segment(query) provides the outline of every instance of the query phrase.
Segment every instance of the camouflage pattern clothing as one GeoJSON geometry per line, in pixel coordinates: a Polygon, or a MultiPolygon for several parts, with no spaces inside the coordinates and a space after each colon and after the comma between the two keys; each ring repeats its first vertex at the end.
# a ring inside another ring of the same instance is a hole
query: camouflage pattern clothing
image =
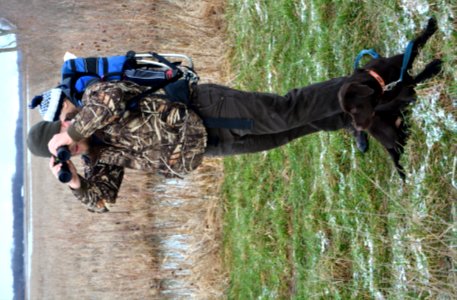
{"type": "Polygon", "coordinates": [[[82,101],[84,105],[82,109],[76,116],[73,123],[68,129],[68,133],[74,141],[78,141],[95,136],[102,146],[91,146],[91,153],[85,158],[84,177],[80,176],[81,188],[72,192],[89,210],[102,212],[107,210],[104,203],[114,203],[123,178],[124,167],[159,173],[168,176],[183,176],[198,167],[202,161],[207,139],[206,130],[200,118],[183,104],[169,101],[159,95],[154,94],[145,96],[139,101],[139,108],[131,112],[125,108],[131,99],[149,89],[127,81],[102,82],[89,87],[84,94],[82,101]]]}

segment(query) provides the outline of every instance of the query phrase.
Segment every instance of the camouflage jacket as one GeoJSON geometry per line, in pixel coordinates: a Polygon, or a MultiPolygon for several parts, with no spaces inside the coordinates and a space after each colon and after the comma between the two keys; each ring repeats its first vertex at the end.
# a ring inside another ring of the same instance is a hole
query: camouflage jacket
{"type": "Polygon", "coordinates": [[[95,135],[102,145],[93,147],[84,161],[84,176],[80,176],[81,182],[81,188],[72,192],[89,210],[102,212],[107,210],[104,203],[114,203],[123,178],[124,167],[159,173],[168,176],[181,176],[193,170],[201,163],[206,146],[207,135],[201,119],[183,104],[169,101],[162,95],[152,94],[140,98],[138,109],[131,111],[126,109],[130,99],[149,89],[127,81],[103,82],[93,85],[86,90],[82,100],[84,105],[82,109],[76,116],[73,123],[68,129],[68,133],[75,142],[95,135]]]}

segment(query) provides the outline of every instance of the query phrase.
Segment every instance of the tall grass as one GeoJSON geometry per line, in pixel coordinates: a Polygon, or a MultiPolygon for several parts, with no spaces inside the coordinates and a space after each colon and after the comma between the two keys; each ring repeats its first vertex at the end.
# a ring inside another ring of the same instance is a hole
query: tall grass
{"type": "Polygon", "coordinates": [[[345,132],[321,133],[305,137],[273,151],[225,159],[224,210],[224,250],[226,266],[230,273],[229,299],[266,299],[289,298],[299,299],[328,298],[342,299],[353,298],[399,299],[434,298],[451,299],[457,295],[456,251],[457,235],[456,120],[457,78],[455,69],[457,36],[453,22],[456,14],[456,5],[445,1],[332,1],[278,0],[274,1],[250,0],[239,1],[229,0],[227,13],[232,47],[231,60],[236,84],[239,88],[284,93],[289,89],[351,73],[355,56],[361,49],[372,48],[386,56],[401,52],[408,42],[425,24],[430,14],[438,17],[440,30],[424,49],[416,64],[418,69],[438,54],[445,62],[444,71],[440,76],[418,87],[419,100],[412,113],[412,134],[402,161],[408,175],[406,182],[400,180],[383,148],[372,139],[369,152],[363,155],[357,151],[352,137],[345,132]]]}

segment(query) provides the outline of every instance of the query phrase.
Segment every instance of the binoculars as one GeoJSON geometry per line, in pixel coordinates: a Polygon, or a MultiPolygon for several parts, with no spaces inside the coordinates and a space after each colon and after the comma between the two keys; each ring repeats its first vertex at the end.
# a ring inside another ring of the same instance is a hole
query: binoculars
{"type": "Polygon", "coordinates": [[[69,146],[62,146],[58,148],[57,149],[57,156],[55,162],[56,164],[61,163],[62,165],[60,170],[58,173],[58,178],[60,182],[65,183],[69,182],[72,178],[72,174],[67,163],[67,162],[71,157],[71,153],[68,147],[69,146]]]}

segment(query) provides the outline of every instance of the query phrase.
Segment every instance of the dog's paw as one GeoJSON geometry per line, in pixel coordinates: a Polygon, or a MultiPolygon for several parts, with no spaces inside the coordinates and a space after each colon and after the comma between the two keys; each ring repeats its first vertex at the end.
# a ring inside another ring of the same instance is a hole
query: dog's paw
{"type": "Polygon", "coordinates": [[[426,65],[425,69],[419,74],[414,78],[414,85],[439,74],[441,72],[442,68],[443,61],[439,59],[436,59],[426,65]]]}
{"type": "Polygon", "coordinates": [[[438,74],[442,69],[443,61],[440,59],[434,59],[433,61],[429,63],[427,67],[430,67],[431,71],[434,75],[438,74]]]}
{"type": "Polygon", "coordinates": [[[437,22],[435,18],[433,17],[429,19],[428,22],[426,29],[426,30],[430,35],[434,33],[438,29],[437,24],[437,22]]]}

